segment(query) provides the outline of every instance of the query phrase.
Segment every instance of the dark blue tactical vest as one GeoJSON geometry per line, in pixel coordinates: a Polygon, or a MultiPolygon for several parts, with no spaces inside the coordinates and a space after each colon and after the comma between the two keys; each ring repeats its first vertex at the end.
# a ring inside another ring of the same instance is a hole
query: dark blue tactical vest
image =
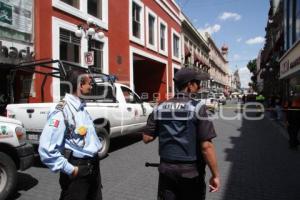
{"type": "Polygon", "coordinates": [[[199,154],[200,153],[199,140],[197,137],[197,123],[196,107],[198,108],[202,106],[202,103],[189,98],[173,98],[159,105],[154,111],[154,118],[157,122],[157,127],[159,135],[159,152],[161,159],[169,160],[174,161],[195,161],[200,159],[199,154]]]}

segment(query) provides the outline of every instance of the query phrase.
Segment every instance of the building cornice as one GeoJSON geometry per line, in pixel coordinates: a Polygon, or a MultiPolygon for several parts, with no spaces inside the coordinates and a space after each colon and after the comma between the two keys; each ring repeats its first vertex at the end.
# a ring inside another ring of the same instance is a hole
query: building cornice
{"type": "Polygon", "coordinates": [[[182,27],[187,28],[195,37],[200,42],[202,46],[206,48],[207,52],[209,52],[210,51],[209,46],[205,39],[203,37],[198,31],[192,24],[187,17],[188,16],[185,16],[182,12],[183,19],[182,23],[182,27]]]}

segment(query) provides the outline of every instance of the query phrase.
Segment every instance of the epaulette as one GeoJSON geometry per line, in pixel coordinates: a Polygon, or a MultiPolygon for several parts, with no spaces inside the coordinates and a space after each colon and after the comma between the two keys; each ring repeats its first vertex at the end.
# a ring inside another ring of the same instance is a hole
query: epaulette
{"type": "Polygon", "coordinates": [[[55,109],[62,111],[63,111],[64,108],[66,104],[66,101],[64,100],[63,100],[59,101],[60,102],[56,105],[55,109]]]}

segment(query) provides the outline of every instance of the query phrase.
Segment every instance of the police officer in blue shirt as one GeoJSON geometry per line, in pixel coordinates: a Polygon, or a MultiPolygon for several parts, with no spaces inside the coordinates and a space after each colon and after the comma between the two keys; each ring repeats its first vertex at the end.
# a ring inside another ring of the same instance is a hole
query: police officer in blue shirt
{"type": "Polygon", "coordinates": [[[172,98],[158,105],[150,116],[147,124],[147,128],[143,136],[143,142],[148,143],[159,137],[159,153],[160,157],[159,176],[158,199],[169,200],[204,200],[206,191],[205,178],[205,166],[208,165],[212,175],[209,181],[210,192],[215,192],[219,190],[220,184],[219,174],[214,147],[212,140],[216,135],[212,122],[210,121],[206,112],[206,106],[199,101],[194,100],[191,95],[197,92],[200,88],[200,82],[205,76],[190,68],[183,68],[176,73],[174,77],[175,86],[179,92],[172,98]]]}
{"type": "Polygon", "coordinates": [[[50,111],[40,139],[39,151],[40,157],[42,162],[49,167],[52,172],[60,172],[60,177],[59,181],[62,191],[61,190],[60,200],[101,200],[102,196],[101,187],[102,189],[99,164],[98,153],[102,146],[96,134],[92,119],[85,109],[85,103],[81,97],[89,94],[92,88],[90,77],[84,71],[76,70],[71,70],[67,75],[67,80],[72,84],[72,94],[66,94],[64,99],[50,111]]]}

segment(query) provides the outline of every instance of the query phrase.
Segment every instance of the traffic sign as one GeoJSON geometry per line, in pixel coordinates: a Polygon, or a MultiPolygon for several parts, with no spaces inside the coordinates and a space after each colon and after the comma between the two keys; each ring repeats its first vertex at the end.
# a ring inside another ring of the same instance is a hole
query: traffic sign
{"type": "Polygon", "coordinates": [[[85,52],[84,55],[85,60],[85,64],[89,66],[93,66],[94,64],[94,51],[88,51],[90,52],[85,52]]]}

